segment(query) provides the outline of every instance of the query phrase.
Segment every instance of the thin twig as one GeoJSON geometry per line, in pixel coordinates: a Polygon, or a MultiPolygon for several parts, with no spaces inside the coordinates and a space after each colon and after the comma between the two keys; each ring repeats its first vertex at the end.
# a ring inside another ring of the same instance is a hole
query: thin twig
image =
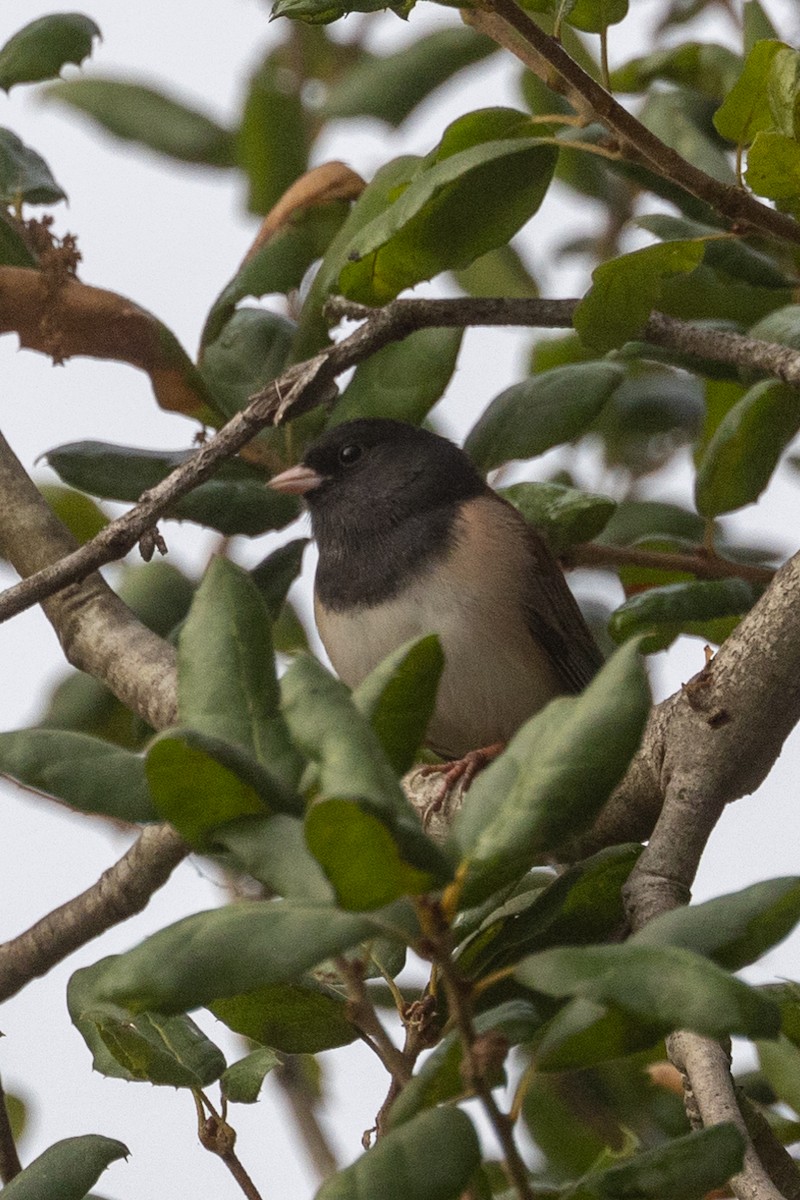
{"type": "Polygon", "coordinates": [[[740,578],[755,584],[769,584],[776,571],[768,567],[731,561],[715,554],[711,556],[704,547],[698,547],[697,551],[681,553],[646,550],[636,546],[629,547],[590,542],[569,547],[560,556],[562,562],[567,566],[614,567],[632,566],[674,572],[690,573],[701,579],[740,578]]]}
{"type": "MultiPolygon", "coordinates": [[[[353,334],[271,382],[210,441],[154,488],[145,493],[140,502],[81,547],[0,594],[0,621],[6,620],[106,564],[123,557],[176,501],[210,476],[221,462],[239,451],[262,429],[330,399],[332,381],[343,371],[385,346],[421,328],[508,325],[547,327],[569,327],[577,300],[507,300],[488,298],[466,298],[452,300],[397,300],[378,310],[344,302],[328,306],[332,315],[366,318],[353,334]]],[[[716,361],[749,366],[800,386],[800,353],[787,347],[717,331],[699,330],[684,322],[653,313],[642,335],[647,340],[716,361]]]]}
{"type": "Polygon", "coordinates": [[[319,1178],[323,1180],[338,1170],[338,1163],[329,1141],[319,1121],[316,1111],[318,1100],[303,1073],[297,1058],[290,1054],[272,1074],[282,1090],[291,1108],[297,1128],[309,1157],[319,1178]]]}
{"type": "Polygon", "coordinates": [[[366,1038],[371,1047],[382,1061],[386,1069],[399,1086],[404,1085],[411,1077],[413,1066],[408,1063],[402,1052],[394,1043],[379,1018],[365,986],[363,972],[357,964],[342,957],[336,960],[336,968],[346,983],[348,998],[348,1017],[366,1038]]]}
{"type": "Polygon", "coordinates": [[[0,1080],[0,1180],[4,1185],[8,1183],[22,1171],[22,1165],[19,1159],[8,1112],[5,1094],[0,1080]]]}
{"type": "Polygon", "coordinates": [[[534,1200],[534,1193],[530,1184],[529,1173],[514,1139],[512,1120],[498,1106],[487,1078],[486,1064],[479,1049],[481,1042],[474,1025],[471,1008],[471,985],[460,976],[453,960],[449,927],[440,907],[432,904],[419,908],[420,917],[428,937],[428,953],[438,969],[445,992],[451,1017],[460,1035],[463,1046],[465,1079],[482,1104],[502,1150],[506,1173],[520,1200],[534,1200]]]}
{"type": "Polygon", "coordinates": [[[567,86],[569,95],[580,97],[584,113],[588,110],[620,138],[626,151],[628,147],[655,172],[711,206],[735,226],[747,225],[764,233],[797,244],[800,240],[800,225],[791,218],[763,204],[743,189],[723,183],[695,167],[643,125],[569,55],[560,42],[547,34],[512,0],[487,0],[485,11],[472,10],[469,15],[470,24],[516,54],[547,83],[553,84],[553,74],[567,86]],[[520,53],[520,45],[516,38],[504,35],[504,28],[514,31],[533,52],[533,57],[520,53]]]}
{"type": "Polygon", "coordinates": [[[222,1114],[217,1113],[213,1106],[203,1092],[192,1090],[198,1118],[198,1137],[201,1144],[205,1149],[219,1157],[231,1174],[247,1200],[263,1200],[260,1193],[235,1152],[236,1133],[226,1120],[224,1110],[222,1114]],[[207,1116],[203,1106],[209,1110],[207,1116]]]}

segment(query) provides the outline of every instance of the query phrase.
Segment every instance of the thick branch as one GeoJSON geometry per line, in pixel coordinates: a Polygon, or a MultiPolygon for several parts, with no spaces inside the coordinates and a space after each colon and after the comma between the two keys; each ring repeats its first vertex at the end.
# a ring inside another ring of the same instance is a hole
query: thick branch
{"type": "Polygon", "coordinates": [[[736,1125],[745,1142],[745,1157],[742,1171],[731,1180],[731,1187],[739,1200],[785,1200],[781,1192],[772,1182],[756,1152],[738,1104],[731,1076],[728,1055],[718,1042],[685,1031],[671,1035],[668,1041],[668,1050],[672,1061],[682,1073],[686,1095],[686,1102],[695,1127],[707,1127],[719,1123],[730,1122],[736,1125]]]}
{"type": "MultiPolygon", "coordinates": [[[[73,584],[46,600],[43,606],[69,661],[105,682],[126,705],[158,729],[176,722],[175,656],[172,648],[141,624],[98,575],[92,574],[82,582],[73,584]]],[[[0,947],[0,999],[4,999],[106,929],[144,908],[151,894],[165,882],[176,864],[188,853],[188,848],[170,827],[147,828],[134,846],[88,890],[54,911],[21,935],[0,947]]],[[[0,551],[22,575],[37,570],[71,552],[76,544],[35,487],[4,439],[0,436],[0,551]]]]}
{"type": "Polygon", "coordinates": [[[621,139],[625,153],[630,148],[636,158],[662,177],[669,180],[708,204],[737,227],[748,226],[765,234],[794,243],[800,242],[800,224],[760,202],[742,188],[725,184],[692,165],[633,116],[600,84],[584,71],[557,40],[547,34],[512,0],[489,0],[485,10],[471,10],[468,17],[470,24],[512,52],[553,87],[554,74],[580,102],[583,112],[597,119],[621,139]],[[534,54],[526,53],[527,46],[534,54]]]}
{"type": "Polygon", "coordinates": [[[18,937],[0,946],[0,1002],[11,997],[33,979],[44,974],[74,951],[110,928],[143,910],[154,892],[166,883],[173,870],[189,851],[186,844],[169,825],[155,825],[146,828],[126,854],[85,891],[54,910],[18,937]]]}
{"type": "MultiPolygon", "coordinates": [[[[800,553],[782,567],[763,597],[722,646],[716,657],[657,713],[657,724],[648,746],[652,776],[663,796],[663,805],[648,845],[627,883],[626,899],[631,925],[636,929],[660,914],[688,901],[703,849],[726,804],[753,791],[763,781],[800,715],[800,627],[795,614],[800,592],[800,553]]],[[[780,1193],[769,1179],[751,1141],[737,1103],[727,1057],[719,1045],[690,1032],[680,1032],[670,1039],[670,1053],[686,1080],[687,1095],[705,1125],[733,1119],[745,1137],[746,1152],[743,1170],[731,1183],[739,1200],[774,1200],[780,1193]]]]}
{"type": "MultiPolygon", "coordinates": [[[[328,306],[333,317],[365,318],[362,325],[346,339],[328,348],[307,362],[291,368],[269,384],[210,441],[154,488],[145,493],[137,505],[102,530],[94,539],[39,571],[0,595],[0,621],[8,619],[107,563],[123,557],[143,536],[151,533],[157,520],[181,497],[212,475],[219,464],[242,449],[261,429],[331,399],[334,378],[389,343],[401,340],[419,328],[476,325],[525,325],[541,327],[569,327],[577,301],[473,299],[452,300],[396,300],[380,310],[338,301],[328,306]]],[[[800,353],[779,345],[710,330],[699,330],[681,321],[653,313],[643,333],[645,340],[717,361],[753,367],[800,386],[800,353]]]]}

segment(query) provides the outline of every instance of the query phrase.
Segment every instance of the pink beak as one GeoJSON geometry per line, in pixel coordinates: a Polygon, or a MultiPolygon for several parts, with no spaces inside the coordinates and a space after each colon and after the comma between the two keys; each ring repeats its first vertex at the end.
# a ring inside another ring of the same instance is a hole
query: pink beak
{"type": "Polygon", "coordinates": [[[303,495],[320,486],[324,479],[315,469],[299,464],[284,471],[267,482],[267,486],[281,493],[303,495]]]}

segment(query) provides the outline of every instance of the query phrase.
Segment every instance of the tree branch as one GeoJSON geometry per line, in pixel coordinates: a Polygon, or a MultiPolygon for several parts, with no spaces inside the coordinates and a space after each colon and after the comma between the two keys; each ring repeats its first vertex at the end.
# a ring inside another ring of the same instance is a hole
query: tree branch
{"type": "MultiPolygon", "coordinates": [[[[663,805],[647,846],[626,885],[626,903],[632,928],[637,929],[660,914],[688,901],[699,862],[708,839],[727,804],[755,790],[765,778],[800,715],[800,629],[796,617],[796,602],[800,589],[800,553],[782,567],[766,593],[725,642],[713,660],[678,693],[655,711],[644,740],[651,778],[663,796],[663,805]]],[[[769,1200],[779,1195],[753,1147],[735,1096],[727,1057],[719,1045],[688,1031],[672,1036],[669,1046],[673,1060],[684,1076],[688,1093],[704,1125],[734,1119],[746,1140],[744,1169],[731,1183],[739,1200],[769,1200]]],[[[627,778],[621,792],[630,786],[627,778]]]]}
{"type": "Polygon", "coordinates": [[[730,1121],[737,1127],[745,1142],[745,1153],[742,1171],[731,1179],[731,1187],[739,1200],[785,1200],[781,1192],[772,1182],[755,1150],[737,1101],[727,1053],[719,1043],[691,1032],[684,1031],[670,1035],[667,1042],[669,1057],[683,1076],[687,1109],[695,1129],[730,1121]]]}
{"type": "MultiPolygon", "coordinates": [[[[105,682],[122,702],[158,729],[176,723],[176,682],[174,649],[141,624],[98,575],[93,574],[80,583],[74,583],[44,601],[43,606],[69,661],[105,682]]],[[[14,994],[30,980],[42,974],[81,945],[145,907],[151,894],[165,883],[177,863],[189,853],[188,847],[169,826],[149,826],[132,848],[91,887],[0,948],[0,1000],[14,994]]],[[[39,570],[73,551],[76,543],[43,499],[0,434],[0,551],[21,574],[39,570]]]]}
{"type": "MultiPolygon", "coordinates": [[[[8,619],[107,563],[123,557],[144,536],[152,533],[155,523],[175,501],[212,475],[219,464],[242,449],[262,429],[330,400],[336,376],[384,347],[421,328],[508,325],[547,327],[569,327],[578,300],[507,300],[487,298],[450,300],[397,300],[378,310],[339,300],[328,305],[331,316],[363,319],[363,324],[346,339],[329,347],[303,364],[291,367],[262,390],[223,429],[161,483],[144,493],[139,503],[80,548],[67,550],[60,559],[42,568],[0,595],[0,621],[8,619]]],[[[699,330],[684,322],[656,313],[651,316],[642,335],[648,341],[720,362],[749,366],[800,386],[800,352],[779,345],[712,330],[699,330]]]]}
{"type": "Polygon", "coordinates": [[[795,244],[800,242],[800,224],[760,202],[742,188],[725,184],[695,167],[660,139],[616,101],[610,93],[579,66],[558,40],[548,35],[512,0],[488,0],[485,9],[470,10],[467,18],[470,24],[516,55],[548,85],[577,98],[587,119],[596,118],[621,139],[626,156],[642,162],[652,170],[708,204],[740,230],[744,226],[795,244]]]}
{"type": "Polygon", "coordinates": [[[13,996],[33,979],[44,974],[74,951],[110,928],[144,909],[153,893],[166,883],[175,867],[188,854],[188,847],[169,825],[154,825],[146,828],[126,854],[85,891],[52,911],[22,934],[0,946],[0,1002],[13,996]]]}
{"type": "Polygon", "coordinates": [[[663,552],[647,550],[637,546],[621,546],[603,543],[591,542],[570,546],[558,555],[560,559],[567,566],[611,567],[634,566],[669,571],[689,573],[701,579],[740,578],[756,584],[769,584],[776,571],[772,568],[733,561],[709,552],[705,547],[699,546],[692,552],[663,552]]]}

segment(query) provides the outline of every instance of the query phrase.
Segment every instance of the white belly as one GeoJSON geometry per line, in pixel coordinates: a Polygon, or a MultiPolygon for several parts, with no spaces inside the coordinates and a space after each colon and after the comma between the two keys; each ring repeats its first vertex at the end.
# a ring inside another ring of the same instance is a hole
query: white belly
{"type": "Polygon", "coordinates": [[[451,574],[451,585],[443,584],[434,592],[428,583],[416,582],[400,596],[377,607],[341,613],[326,611],[317,603],[316,617],[321,638],[340,677],[354,688],[382,659],[404,642],[434,633],[440,637],[445,657],[445,666],[427,739],[429,745],[444,756],[457,758],[474,749],[508,740],[525,720],[563,690],[548,657],[532,637],[521,615],[504,602],[505,592],[493,585],[465,591],[451,574]]]}

